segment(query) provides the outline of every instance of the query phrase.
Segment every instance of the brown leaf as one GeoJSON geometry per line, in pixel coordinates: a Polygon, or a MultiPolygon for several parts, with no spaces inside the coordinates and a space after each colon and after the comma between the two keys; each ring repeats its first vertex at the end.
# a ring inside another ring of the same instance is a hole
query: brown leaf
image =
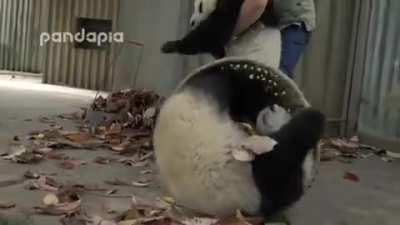
{"type": "Polygon", "coordinates": [[[81,132],[77,132],[79,133],[73,133],[65,135],[66,138],[71,141],[78,143],[84,143],[89,141],[93,138],[91,134],[89,133],[81,132]]]}
{"type": "Polygon", "coordinates": [[[250,218],[243,218],[232,217],[228,218],[225,218],[221,219],[214,224],[215,225],[263,225],[265,221],[263,218],[256,218],[258,217],[250,218]]]}
{"type": "Polygon", "coordinates": [[[66,214],[70,214],[76,212],[80,210],[81,202],[80,198],[79,200],[71,202],[60,203],[58,204],[46,206],[39,207],[35,207],[36,213],[50,215],[54,215],[58,216],[66,214]]]}
{"type": "Polygon", "coordinates": [[[144,175],[153,173],[152,172],[152,170],[142,170],[141,169],[140,174],[144,175]]]}
{"type": "Polygon", "coordinates": [[[92,216],[90,220],[91,224],[96,225],[119,225],[116,222],[105,219],[99,216],[92,216]]]}
{"type": "Polygon", "coordinates": [[[115,180],[108,180],[104,181],[106,184],[116,186],[127,186],[131,185],[127,182],[121,180],[117,178],[113,179],[115,180]]]}
{"type": "Polygon", "coordinates": [[[95,158],[94,161],[96,163],[100,164],[105,165],[109,164],[115,160],[113,159],[102,156],[99,156],[95,158]]]}
{"type": "Polygon", "coordinates": [[[346,172],[344,176],[343,177],[344,179],[349,180],[354,182],[358,182],[360,181],[359,177],[355,174],[350,172],[346,172]]]}
{"type": "Polygon", "coordinates": [[[132,181],[131,184],[132,186],[137,187],[148,187],[150,184],[150,182],[142,181],[132,181]]]}
{"type": "Polygon", "coordinates": [[[118,190],[116,189],[112,189],[107,191],[106,190],[106,195],[111,195],[117,193],[118,190]]]}
{"type": "Polygon", "coordinates": [[[106,132],[107,135],[120,134],[122,131],[122,126],[118,123],[113,123],[106,132]]]}
{"type": "Polygon", "coordinates": [[[322,149],[321,154],[321,161],[330,161],[335,160],[338,156],[342,155],[338,152],[339,151],[333,148],[324,148],[326,149],[322,149]]]}
{"type": "Polygon", "coordinates": [[[24,173],[24,177],[28,179],[39,179],[40,175],[29,170],[24,173]]]}
{"type": "Polygon", "coordinates": [[[164,216],[158,216],[154,217],[145,217],[132,220],[127,220],[121,221],[117,224],[120,225],[135,225],[139,224],[146,225],[172,225],[172,219],[169,218],[164,216]]]}
{"type": "Polygon", "coordinates": [[[0,210],[4,210],[13,208],[17,205],[15,203],[9,202],[0,202],[0,210]]]}
{"type": "Polygon", "coordinates": [[[353,153],[357,151],[360,147],[360,144],[355,142],[349,141],[347,141],[343,139],[333,139],[332,141],[331,139],[331,144],[335,147],[336,147],[341,151],[345,153],[353,153]]]}
{"type": "Polygon", "coordinates": [[[40,116],[38,120],[40,121],[38,122],[45,123],[54,123],[54,121],[53,121],[49,118],[44,116],[40,116]]]}
{"type": "Polygon", "coordinates": [[[272,151],[277,143],[274,139],[264,136],[252,135],[244,140],[241,144],[241,147],[252,152],[257,155],[265,154],[266,153],[272,151]]]}
{"type": "Polygon", "coordinates": [[[196,217],[192,218],[186,218],[181,221],[180,222],[185,225],[213,225],[217,223],[218,221],[218,219],[205,217],[196,217]]]}
{"type": "Polygon", "coordinates": [[[62,225],[88,225],[88,218],[86,216],[82,215],[73,214],[71,215],[63,215],[60,220],[60,221],[62,225]]]}
{"type": "Polygon", "coordinates": [[[237,149],[235,148],[231,150],[231,152],[232,156],[235,160],[243,162],[250,162],[254,160],[255,158],[255,157],[254,153],[244,149],[237,149]]]}
{"type": "Polygon", "coordinates": [[[163,210],[169,208],[170,204],[167,203],[167,202],[160,199],[155,200],[153,199],[147,199],[134,195],[131,200],[132,208],[136,208],[147,207],[149,208],[163,210]]]}
{"type": "Polygon", "coordinates": [[[60,185],[54,180],[45,176],[40,176],[39,179],[35,180],[30,180],[27,185],[26,188],[30,190],[34,190],[38,189],[51,192],[57,192],[59,189],[60,185]]]}
{"type": "Polygon", "coordinates": [[[35,148],[34,153],[43,154],[47,154],[53,151],[54,149],[46,147],[42,148],[36,149],[35,148]]]}
{"type": "Polygon", "coordinates": [[[41,154],[37,154],[31,151],[28,151],[27,147],[23,145],[14,145],[10,147],[10,148],[12,152],[11,154],[7,154],[2,156],[3,159],[6,160],[10,160],[17,163],[26,164],[32,164],[37,163],[41,161],[43,157],[41,154]]]}
{"type": "Polygon", "coordinates": [[[48,154],[45,156],[49,159],[56,160],[67,160],[71,158],[71,157],[68,156],[64,153],[58,153],[52,152],[48,154]]]}
{"type": "Polygon", "coordinates": [[[148,164],[148,162],[146,161],[138,161],[134,159],[129,159],[125,158],[123,159],[119,159],[118,162],[122,163],[128,166],[141,167],[147,166],[148,164]]]}
{"type": "Polygon", "coordinates": [[[74,169],[82,165],[86,165],[88,163],[85,161],[79,160],[75,160],[69,159],[71,160],[65,160],[58,164],[60,167],[61,168],[65,169],[70,170],[74,169]]]}

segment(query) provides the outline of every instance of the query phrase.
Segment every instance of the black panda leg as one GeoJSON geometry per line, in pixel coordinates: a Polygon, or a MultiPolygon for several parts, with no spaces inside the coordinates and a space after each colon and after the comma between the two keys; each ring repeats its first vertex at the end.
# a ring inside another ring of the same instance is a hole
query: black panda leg
{"type": "Polygon", "coordinates": [[[253,175],[257,186],[262,196],[261,210],[264,215],[269,216],[281,211],[290,206],[295,202],[298,201],[303,194],[303,170],[302,166],[306,156],[317,144],[323,133],[325,122],[325,118],[323,114],[317,111],[310,109],[306,109],[296,115],[285,125],[277,132],[271,136],[278,142],[273,151],[267,153],[256,157],[252,163],[253,175]]]}
{"type": "Polygon", "coordinates": [[[211,14],[194,29],[189,32],[183,39],[175,41],[171,41],[164,44],[161,49],[163,53],[172,53],[189,54],[205,53],[205,52],[213,54],[216,58],[221,58],[225,56],[224,52],[222,50],[231,39],[237,20],[239,17],[241,7],[243,3],[243,0],[218,0],[216,8],[211,14]]]}
{"type": "Polygon", "coordinates": [[[212,51],[211,53],[215,58],[220,59],[225,57],[226,55],[225,49],[222,47],[220,48],[218,48],[212,51]]]}

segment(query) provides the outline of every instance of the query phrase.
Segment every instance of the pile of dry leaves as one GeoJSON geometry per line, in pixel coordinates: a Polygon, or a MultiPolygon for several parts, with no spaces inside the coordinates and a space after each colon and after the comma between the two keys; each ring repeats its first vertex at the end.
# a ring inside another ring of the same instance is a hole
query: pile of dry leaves
{"type": "Polygon", "coordinates": [[[10,146],[8,152],[0,156],[6,160],[11,160],[18,163],[36,163],[47,157],[55,159],[62,159],[63,156],[54,151],[66,148],[87,149],[93,150],[102,149],[108,149],[115,152],[126,155],[134,155],[138,161],[148,158],[152,151],[152,135],[157,115],[163,98],[153,92],[147,91],[126,90],[109,94],[107,97],[97,96],[89,108],[82,109],[82,112],[78,112],[60,115],[57,119],[72,120],[77,123],[77,130],[73,131],[67,131],[53,119],[46,117],[40,117],[39,122],[49,125],[49,129],[35,131],[31,131],[26,138],[22,139],[16,136],[10,146]]]}
{"type": "MultiPolygon", "coordinates": [[[[238,211],[236,216],[225,218],[216,218],[211,216],[203,215],[194,212],[175,204],[174,198],[166,197],[162,197],[155,199],[147,199],[134,195],[117,195],[130,200],[131,206],[128,210],[118,212],[110,208],[97,214],[92,214],[88,213],[83,205],[84,199],[87,195],[93,195],[103,197],[115,197],[116,189],[109,190],[95,186],[90,186],[81,184],[67,183],[62,183],[47,175],[27,171],[24,175],[26,189],[32,191],[39,190],[46,193],[42,199],[42,202],[32,209],[31,213],[55,216],[59,216],[61,224],[66,225],[262,225],[266,221],[262,218],[254,217],[245,217],[238,211]]],[[[6,209],[15,207],[15,204],[9,203],[2,203],[0,206],[6,209]]],[[[114,185],[125,185],[121,183],[114,183],[114,185]]]]}
{"type": "Polygon", "coordinates": [[[363,159],[368,158],[375,155],[380,157],[383,161],[390,162],[396,159],[400,159],[400,154],[396,153],[390,151],[367,145],[360,143],[358,136],[353,138],[349,139],[340,138],[328,139],[323,140],[321,146],[322,153],[321,158],[322,161],[331,161],[336,160],[341,162],[350,163],[356,159],[363,159]]]}

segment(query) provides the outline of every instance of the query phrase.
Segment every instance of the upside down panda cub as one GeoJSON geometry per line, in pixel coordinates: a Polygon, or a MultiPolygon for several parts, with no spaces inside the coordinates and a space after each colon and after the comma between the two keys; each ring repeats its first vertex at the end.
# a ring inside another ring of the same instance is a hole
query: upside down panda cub
{"type": "MultiPolygon", "coordinates": [[[[205,53],[210,53],[217,58],[223,58],[225,55],[225,47],[232,38],[240,13],[244,0],[195,0],[194,9],[190,22],[191,30],[185,37],[180,40],[166,42],[162,47],[162,51],[165,53],[176,53],[192,55],[192,54],[205,53]]],[[[276,23],[271,9],[270,11],[272,1],[271,0],[260,19],[264,24],[269,25],[276,23]]]]}
{"type": "Polygon", "coordinates": [[[249,214],[269,216],[288,208],[304,194],[306,172],[304,165],[307,157],[316,146],[323,133],[325,121],[324,115],[314,109],[304,108],[297,110],[288,118],[277,123],[268,120],[275,117],[274,113],[282,114],[278,107],[271,107],[290,94],[278,89],[286,80],[283,75],[279,76],[272,71],[249,62],[234,64],[231,60],[216,66],[209,70],[202,70],[202,74],[186,81],[187,85],[181,88],[168,99],[161,109],[154,133],[154,145],[157,164],[162,178],[168,191],[175,199],[177,203],[190,209],[211,215],[220,216],[234,215],[237,209],[249,214]],[[254,124],[259,119],[258,112],[269,108],[269,117],[263,118],[268,123],[275,123],[273,127],[263,130],[277,142],[272,151],[256,155],[253,161],[237,161],[230,153],[236,148],[241,148],[243,143],[249,138],[249,134],[243,131],[236,123],[241,122],[250,122],[254,124]],[[253,74],[247,75],[243,68],[247,68],[253,74]],[[265,71],[254,77],[256,71],[265,71]],[[262,91],[267,93],[260,97],[262,91]],[[270,95],[269,99],[264,97],[270,95]]]}

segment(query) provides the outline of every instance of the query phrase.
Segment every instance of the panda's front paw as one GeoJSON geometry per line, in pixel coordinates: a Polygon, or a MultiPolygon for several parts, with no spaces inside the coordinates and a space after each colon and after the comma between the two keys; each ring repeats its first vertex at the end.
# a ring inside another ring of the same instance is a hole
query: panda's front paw
{"type": "Polygon", "coordinates": [[[171,53],[178,52],[178,49],[179,41],[169,41],[165,43],[164,43],[162,47],[161,46],[161,51],[164,53],[171,53]]]}

